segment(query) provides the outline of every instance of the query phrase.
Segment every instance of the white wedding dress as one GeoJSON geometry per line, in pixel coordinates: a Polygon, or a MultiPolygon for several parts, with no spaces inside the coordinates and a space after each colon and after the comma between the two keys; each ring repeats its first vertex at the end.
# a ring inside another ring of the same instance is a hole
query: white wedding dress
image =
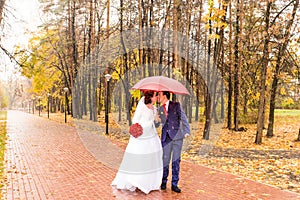
{"type": "Polygon", "coordinates": [[[143,128],[143,133],[139,138],[135,138],[131,135],[124,154],[122,162],[116,176],[111,185],[116,186],[117,189],[125,189],[133,191],[137,188],[147,194],[153,190],[159,190],[161,184],[163,171],[162,152],[162,148],[161,143],[154,125],[154,115],[156,111],[148,108],[144,103],[144,97],[142,97],[138,104],[133,118],[131,123],[139,123],[143,128]]]}

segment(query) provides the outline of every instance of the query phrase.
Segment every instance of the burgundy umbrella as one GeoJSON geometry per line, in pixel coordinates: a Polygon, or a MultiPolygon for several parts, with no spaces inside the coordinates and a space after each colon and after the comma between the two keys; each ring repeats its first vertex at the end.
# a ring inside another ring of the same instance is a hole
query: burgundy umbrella
{"type": "Polygon", "coordinates": [[[190,95],[190,94],[184,85],[183,85],[178,81],[174,79],[162,76],[150,76],[152,77],[147,77],[137,82],[132,88],[133,89],[145,90],[164,91],[168,91],[175,94],[183,94],[190,95]]]}

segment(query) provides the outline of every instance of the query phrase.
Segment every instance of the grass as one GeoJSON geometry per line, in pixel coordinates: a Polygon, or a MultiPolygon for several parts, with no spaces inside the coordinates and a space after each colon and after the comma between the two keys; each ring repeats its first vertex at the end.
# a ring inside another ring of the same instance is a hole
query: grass
{"type": "Polygon", "coordinates": [[[275,111],[275,115],[280,116],[284,116],[282,117],[287,116],[300,116],[300,110],[292,109],[276,109],[275,111]]]}
{"type": "Polygon", "coordinates": [[[276,109],[275,112],[275,121],[274,119],[275,126],[288,126],[295,125],[297,127],[298,125],[298,129],[300,128],[299,124],[300,120],[300,110],[284,109],[276,109]]]}
{"type": "Polygon", "coordinates": [[[282,123],[280,122],[285,122],[298,123],[299,125],[300,114],[300,110],[294,110],[290,109],[292,110],[286,109],[276,109],[275,112],[275,122],[282,123]]]}
{"type": "MultiPolygon", "coordinates": [[[[4,158],[5,149],[6,133],[6,127],[7,111],[0,111],[0,188],[2,188],[3,187],[4,177],[3,171],[4,167],[3,168],[4,158]]],[[[2,196],[0,193],[0,197],[2,200],[2,196]]]]}

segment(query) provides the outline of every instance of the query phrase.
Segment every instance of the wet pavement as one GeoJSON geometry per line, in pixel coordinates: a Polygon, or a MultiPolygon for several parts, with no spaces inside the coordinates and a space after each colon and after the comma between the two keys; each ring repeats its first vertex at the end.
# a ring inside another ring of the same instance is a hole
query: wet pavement
{"type": "Polygon", "coordinates": [[[74,127],[69,124],[61,123],[31,114],[19,111],[9,111],[7,123],[7,141],[5,157],[5,175],[7,179],[3,188],[3,199],[114,199],[211,199],[262,199],[295,200],[300,199],[300,194],[287,191],[227,173],[216,170],[189,162],[181,161],[181,177],[179,185],[183,192],[179,194],[172,192],[169,184],[166,191],[152,191],[150,194],[146,195],[139,191],[133,192],[118,190],[110,186],[115,175],[123,155],[123,149],[118,148],[115,144],[111,143],[103,133],[102,128],[89,130],[90,122],[85,122],[79,121],[74,127]]]}

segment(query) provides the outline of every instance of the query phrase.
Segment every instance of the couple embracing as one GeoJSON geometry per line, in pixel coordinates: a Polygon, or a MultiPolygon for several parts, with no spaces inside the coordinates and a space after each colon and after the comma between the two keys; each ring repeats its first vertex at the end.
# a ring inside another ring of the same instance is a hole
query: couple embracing
{"type": "Polygon", "coordinates": [[[138,189],[147,194],[153,190],[167,190],[167,182],[169,175],[169,164],[172,159],[171,182],[171,190],[180,194],[181,190],[178,186],[180,166],[181,151],[184,137],[188,136],[190,133],[190,129],[187,118],[179,102],[170,101],[170,92],[166,91],[157,93],[153,91],[144,91],[144,95],[140,100],[138,104],[132,120],[133,125],[137,123],[141,125],[143,130],[142,134],[138,137],[130,136],[120,167],[115,178],[111,184],[118,189],[124,189],[132,191],[138,189]],[[162,131],[161,137],[160,139],[155,129],[161,125],[162,131]],[[161,103],[161,106],[157,109],[154,105],[155,101],[161,103]]]}

